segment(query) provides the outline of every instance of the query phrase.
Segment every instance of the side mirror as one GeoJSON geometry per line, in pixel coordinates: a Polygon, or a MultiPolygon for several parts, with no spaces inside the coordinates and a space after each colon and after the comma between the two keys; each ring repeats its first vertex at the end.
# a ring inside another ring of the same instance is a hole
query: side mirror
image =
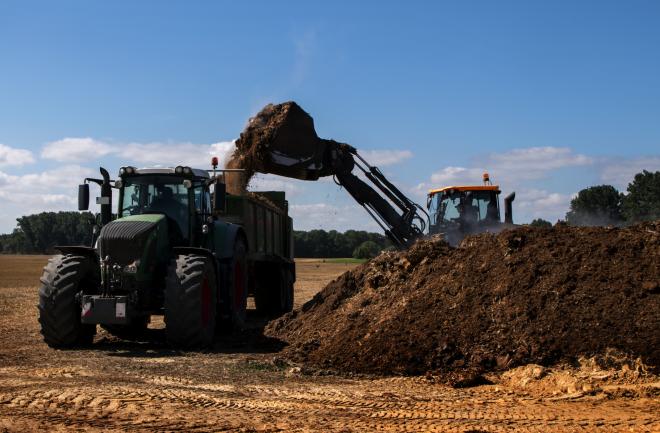
{"type": "Polygon", "coordinates": [[[218,181],[215,184],[215,188],[213,196],[213,212],[220,211],[220,212],[225,211],[226,205],[226,184],[218,181]]]}
{"type": "Polygon", "coordinates": [[[80,184],[78,192],[78,210],[83,211],[89,209],[89,184],[80,184]]]}

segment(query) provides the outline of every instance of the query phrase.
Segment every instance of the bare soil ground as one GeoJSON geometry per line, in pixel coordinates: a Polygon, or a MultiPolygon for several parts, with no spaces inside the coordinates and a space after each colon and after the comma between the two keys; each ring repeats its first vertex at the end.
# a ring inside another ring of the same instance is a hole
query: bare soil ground
{"type": "MultiPolygon", "coordinates": [[[[646,374],[638,365],[608,369],[587,359],[578,366],[551,369],[530,365],[489,377],[494,384],[458,389],[441,385],[426,377],[400,377],[340,376],[287,363],[279,355],[284,343],[263,335],[264,320],[252,316],[250,328],[238,334],[221,336],[212,350],[201,352],[179,352],[165,346],[161,322],[155,320],[147,338],[138,342],[123,342],[99,331],[92,349],[65,351],[51,350],[41,341],[37,320],[37,284],[46,256],[0,256],[0,432],[31,431],[79,431],[83,432],[146,431],[305,432],[436,431],[490,432],[503,431],[571,432],[576,431],[660,431],[660,402],[657,378],[646,374]]],[[[296,307],[308,300],[329,281],[355,265],[302,260],[297,263],[296,307]]]]}

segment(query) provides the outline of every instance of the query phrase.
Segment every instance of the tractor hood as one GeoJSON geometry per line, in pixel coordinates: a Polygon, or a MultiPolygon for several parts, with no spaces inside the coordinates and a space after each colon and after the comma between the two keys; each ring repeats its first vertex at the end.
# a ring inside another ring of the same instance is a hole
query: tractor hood
{"type": "Polygon", "coordinates": [[[98,240],[99,255],[103,259],[109,256],[112,263],[125,266],[140,258],[143,262],[148,256],[155,257],[148,252],[154,252],[160,246],[167,242],[167,221],[165,216],[161,214],[145,214],[125,217],[113,221],[105,225],[100,232],[98,240]]]}

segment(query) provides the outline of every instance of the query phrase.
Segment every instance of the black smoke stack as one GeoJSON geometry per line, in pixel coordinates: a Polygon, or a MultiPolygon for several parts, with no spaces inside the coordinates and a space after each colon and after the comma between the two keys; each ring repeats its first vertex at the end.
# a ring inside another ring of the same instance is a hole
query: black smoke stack
{"type": "Polygon", "coordinates": [[[100,166],[100,172],[103,178],[103,181],[101,185],[101,196],[99,201],[101,213],[101,225],[105,225],[112,221],[112,188],[110,182],[110,176],[107,170],[100,166]]]}
{"type": "Polygon", "coordinates": [[[514,201],[515,197],[515,192],[510,193],[506,198],[505,196],[504,202],[505,212],[504,223],[507,224],[513,224],[512,209],[512,202],[514,201]]]}

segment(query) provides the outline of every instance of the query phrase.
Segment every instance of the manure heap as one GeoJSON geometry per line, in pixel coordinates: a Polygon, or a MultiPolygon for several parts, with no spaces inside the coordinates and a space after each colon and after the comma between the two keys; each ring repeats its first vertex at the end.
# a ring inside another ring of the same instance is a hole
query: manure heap
{"type": "Polygon", "coordinates": [[[660,221],[621,228],[555,226],[549,229],[525,227],[496,234],[481,234],[466,238],[457,249],[438,239],[421,240],[406,251],[385,253],[334,280],[300,309],[270,323],[265,333],[290,343],[283,353],[294,360],[316,367],[348,372],[375,374],[432,374],[452,380],[531,363],[546,365],[602,353],[609,347],[638,358],[656,372],[660,363],[660,221]]]}

